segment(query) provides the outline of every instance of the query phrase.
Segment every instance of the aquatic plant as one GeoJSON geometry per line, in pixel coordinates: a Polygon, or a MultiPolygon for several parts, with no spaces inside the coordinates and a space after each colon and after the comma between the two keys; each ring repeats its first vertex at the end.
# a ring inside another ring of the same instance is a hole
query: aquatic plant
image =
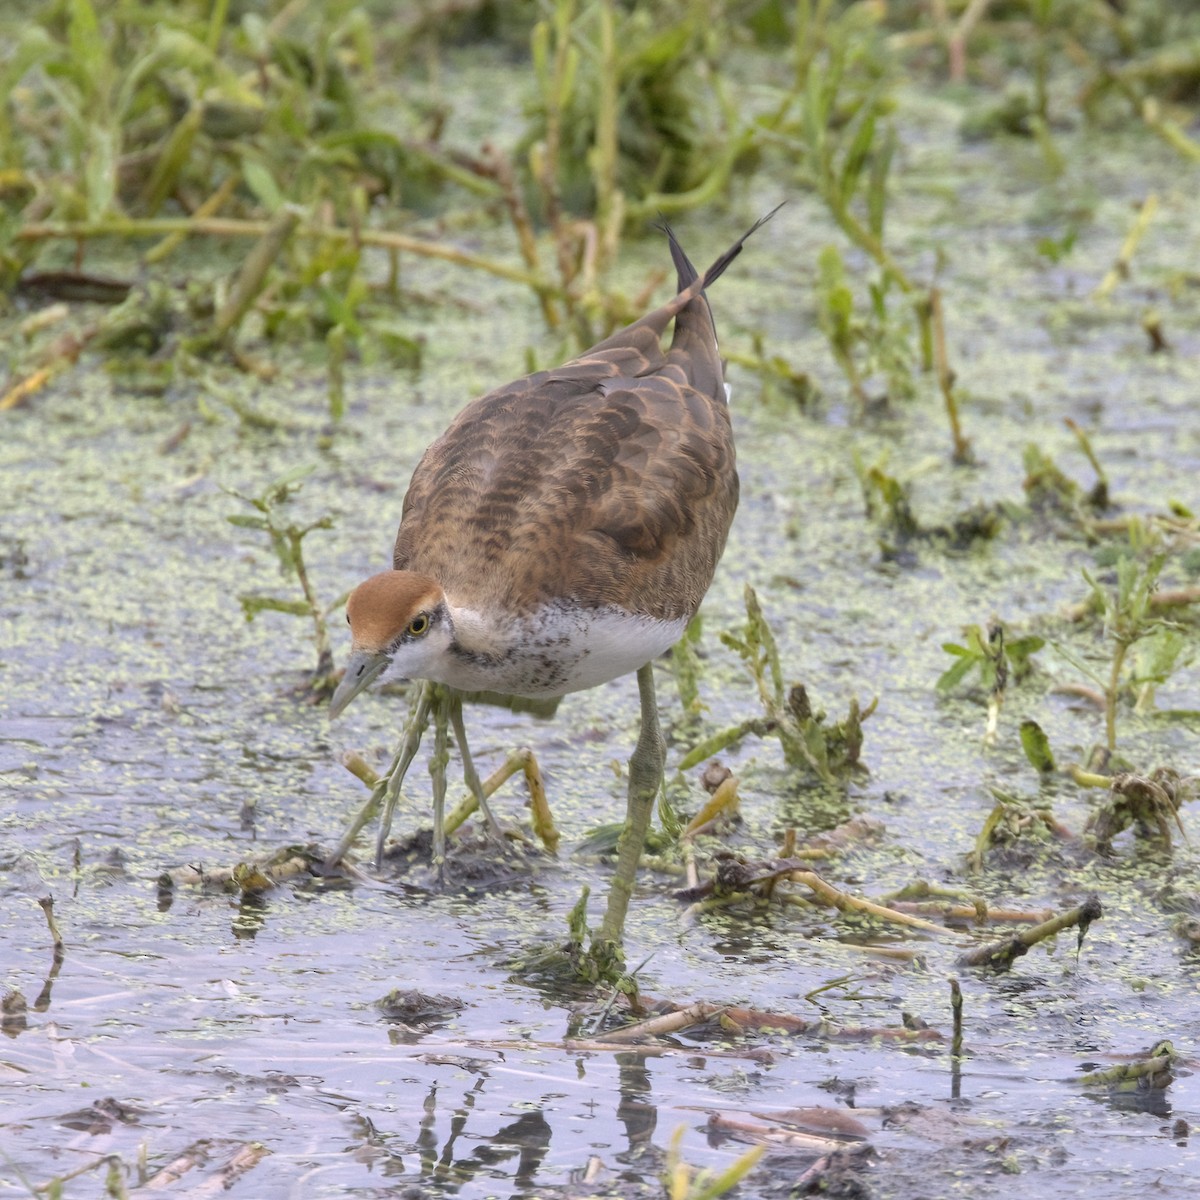
{"type": "Polygon", "coordinates": [[[1135,687],[1152,688],[1164,682],[1179,662],[1186,645],[1173,624],[1155,614],[1151,600],[1167,557],[1159,552],[1142,563],[1132,553],[1116,559],[1113,584],[1108,587],[1085,569],[1083,575],[1091,590],[1093,602],[1102,619],[1104,631],[1111,642],[1111,654],[1106,673],[1101,673],[1064,644],[1056,643],[1055,648],[1067,661],[1099,686],[1105,710],[1106,747],[1110,753],[1116,749],[1118,708],[1123,690],[1129,683],[1135,687]],[[1136,665],[1139,672],[1126,677],[1126,659],[1133,646],[1148,639],[1154,640],[1136,665]]]}
{"type": "Polygon", "coordinates": [[[1169,851],[1172,846],[1171,824],[1175,825],[1186,843],[1188,839],[1179,814],[1183,802],[1194,795],[1197,780],[1183,778],[1171,768],[1159,768],[1147,776],[1125,771],[1114,775],[1106,799],[1089,819],[1085,832],[1093,838],[1096,850],[1103,855],[1111,853],[1113,839],[1126,828],[1133,827],[1138,838],[1154,837],[1169,851]]]}
{"type": "Polygon", "coordinates": [[[318,599],[303,557],[303,540],[315,531],[333,528],[333,518],[325,514],[306,524],[298,524],[287,517],[285,510],[314,468],[306,465],[288,472],[254,496],[229,488],[223,490],[254,508],[257,515],[239,513],[228,515],[226,519],[235,526],[265,533],[277,558],[281,575],[294,578],[304,598],[295,600],[255,592],[242,594],[239,598],[247,622],[267,611],[287,613],[312,620],[318,661],[311,674],[308,691],[313,698],[325,698],[331,694],[336,683],[328,626],[328,615],[342,606],[346,596],[341,596],[331,604],[323,605],[318,599]]]}
{"type": "Polygon", "coordinates": [[[975,623],[964,628],[966,645],[949,642],[943,643],[941,648],[957,660],[937,679],[936,687],[939,692],[948,693],[966,681],[973,673],[978,672],[980,686],[987,696],[988,715],[984,741],[993,742],[997,735],[1000,711],[1006,694],[1010,670],[1014,678],[1019,680],[1031,670],[1030,658],[1045,645],[1045,640],[1036,634],[1008,640],[1001,622],[988,624],[986,631],[975,623]]]}
{"type": "Polygon", "coordinates": [[[955,381],[946,353],[944,304],[938,287],[920,288],[888,249],[885,239],[889,178],[898,142],[890,116],[895,103],[890,92],[897,69],[879,28],[880,11],[861,4],[838,10],[824,0],[807,0],[797,6],[794,43],[794,82],[773,114],[763,121],[764,139],[787,148],[793,154],[801,180],[816,192],[843,235],[878,267],[878,277],[867,281],[868,317],[855,319],[853,294],[837,247],[826,247],[819,259],[819,317],[832,351],[860,408],[866,407],[865,377],[878,370],[888,381],[888,398],[902,400],[914,394],[913,366],[934,372],[947,412],[954,462],[970,462],[971,450],[960,421],[955,381]],[[889,302],[893,289],[910,301],[905,313],[896,315],[889,302]]]}
{"type": "Polygon", "coordinates": [[[778,739],[789,767],[809,769],[825,784],[837,784],[859,767],[863,738],[862,725],[876,709],[877,697],[864,710],[853,697],[845,719],[827,725],[825,711],[814,709],[804,684],[786,685],[775,639],[753,586],[745,585],[746,622],[741,633],[722,631],[720,640],[739,655],[752,678],[764,716],[747,719],[704,740],[683,757],[678,770],[688,770],[750,734],[778,739]]]}
{"type": "Polygon", "coordinates": [[[989,855],[996,850],[1010,850],[1020,843],[1024,852],[1031,853],[1051,845],[1051,838],[1062,839],[1066,833],[1054,818],[1051,804],[1043,797],[1031,800],[992,786],[989,790],[996,802],[980,829],[973,848],[967,859],[968,868],[976,872],[981,871],[989,855]]]}
{"type": "Polygon", "coordinates": [[[719,1173],[705,1169],[697,1171],[685,1162],[682,1155],[682,1139],[686,1128],[679,1125],[672,1135],[664,1166],[663,1181],[668,1200],[715,1200],[731,1191],[739,1185],[764,1155],[767,1148],[765,1144],[754,1145],[744,1152],[728,1167],[719,1173]]]}

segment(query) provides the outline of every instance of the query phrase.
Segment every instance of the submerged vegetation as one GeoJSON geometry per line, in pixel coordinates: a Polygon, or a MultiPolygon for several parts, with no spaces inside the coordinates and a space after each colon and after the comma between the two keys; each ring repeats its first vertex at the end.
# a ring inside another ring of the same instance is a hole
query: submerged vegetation
{"type": "MultiPolygon", "coordinates": [[[[1080,1009],[1098,987],[1116,1012],[1143,986],[1130,921],[1192,980],[1200,897],[1188,810],[1199,789],[1200,525],[1193,477],[1140,450],[1143,437],[1195,460],[1193,370],[1200,341],[1200,275],[1183,250],[1165,266],[1160,241],[1187,223],[1200,159],[1200,13],[1170,0],[897,0],[442,3],[24,0],[0,20],[0,323],[6,333],[0,416],[40,452],[90,401],[63,391],[92,371],[105,374],[113,400],[86,418],[113,426],[90,466],[114,494],[63,516],[68,529],[137,498],[129,529],[172,527],[153,554],[197,571],[191,539],[216,538],[225,629],[249,640],[284,630],[268,657],[309,701],[326,698],[337,679],[344,585],[398,517],[404,479],[441,417],[434,368],[487,353],[471,343],[486,313],[505,311],[505,352],[533,367],[559,361],[642,311],[670,282],[634,242],[661,219],[717,227],[788,204],[728,277],[741,305],[715,306],[742,422],[744,552],[731,541],[718,597],[673,651],[662,699],[669,767],[631,916],[659,958],[641,966],[589,954],[586,904],[618,832],[604,826],[555,865],[562,829],[582,838],[614,779],[574,770],[589,753],[623,771],[625,719],[605,709],[518,748],[508,723],[488,730],[502,765],[471,790],[487,797],[522,774],[533,840],[507,825],[504,851],[471,838],[474,793],[447,814],[451,899],[426,887],[425,802],[404,814],[412,829],[378,857],[387,888],[360,890],[353,838],[382,804],[392,810],[437,698],[419,689],[391,772],[381,717],[344,762],[371,794],[340,847],[305,840],[330,827],[329,740],[294,694],[247,700],[215,668],[189,709],[154,675],[155,705],[121,709],[160,649],[186,621],[189,588],[167,585],[181,612],[157,613],[127,580],[88,619],[139,642],[70,746],[171,718],[168,770],[129,825],[165,810],[168,836],[139,830],[164,913],[184,887],[232,899],[237,938],[268,920],[271,893],[358,895],[417,921],[441,954],[439,921],[479,922],[466,958],[486,972],[552,931],[553,950],[523,957],[518,986],[579,1001],[567,1036],[536,1051],[614,1057],[623,1115],[648,1088],[627,1064],[678,1051],[759,1062],[790,1038],[946,1057],[954,1086],[1015,1006],[990,983],[1034,948],[1055,959],[1030,1010],[1066,979],[1080,1009]],[[1112,143],[1117,163],[1162,161],[1130,203],[1111,203],[1074,161],[1112,143]],[[239,789],[267,788],[287,846],[261,850],[221,823],[239,789]],[[182,485],[139,475],[148,426],[174,428],[155,452],[188,458],[182,485]],[[211,475],[220,537],[175,512],[175,496],[211,475]],[[174,757],[185,758],[210,792],[188,819],[177,816],[174,757]],[[793,991],[746,1008],[758,964],[779,961],[793,991]],[[1084,936],[1105,938],[1103,980],[1071,975],[1084,936]],[[694,951],[693,998],[653,1000],[694,951]],[[204,755],[240,742],[244,766],[226,778],[204,755]],[[953,969],[977,984],[945,1011],[943,974],[953,969]],[[469,332],[447,350],[430,336],[453,317],[469,332]],[[298,812],[309,771],[323,807],[298,812]],[[214,724],[226,704],[254,734],[214,724]],[[298,378],[320,396],[316,414],[296,399],[298,378]],[[139,447],[118,465],[117,435],[139,447]]],[[[712,1170],[678,1139],[653,1160],[654,1185],[677,1197],[721,1196],[785,1146],[811,1160],[787,1188],[864,1192],[869,1128],[820,1128],[831,1110],[743,1111],[709,1102],[707,1134],[754,1144],[712,1170]]],[[[1135,1063],[1078,1073],[1080,1090],[1163,1104],[1186,1030],[1155,1030],[1135,1063]]],[[[32,609],[59,558],[27,523],[0,535],[0,581],[32,609]]],[[[44,1011],[74,934],[60,907],[52,972],[32,1007],[15,987],[3,1000],[4,1031],[14,1037],[44,1011]]],[[[476,1054],[528,1054],[533,1016],[513,1040],[464,1038],[437,1062],[473,1072],[476,1054]]],[[[124,866],[84,862],[94,847],[80,833],[64,873],[78,890],[124,866]]],[[[439,806],[447,783],[449,710],[435,720],[430,770],[439,806]]],[[[414,1157],[436,1175],[454,1156],[432,1146],[436,1083],[414,1157]]],[[[392,1003],[391,1052],[429,1034],[392,1003]]],[[[159,1177],[111,1155],[109,1191],[159,1177]]],[[[525,1125],[512,1136],[530,1180],[540,1167],[525,1125]]],[[[54,916],[42,881],[13,888],[54,916]]],[[[49,789],[23,757],[10,778],[49,789]]],[[[371,1166],[382,1139],[372,1128],[358,1148],[371,1166]]],[[[229,1181],[262,1156],[231,1154],[229,1181]]],[[[749,1068],[729,1088],[755,1095],[749,1068]]]]}

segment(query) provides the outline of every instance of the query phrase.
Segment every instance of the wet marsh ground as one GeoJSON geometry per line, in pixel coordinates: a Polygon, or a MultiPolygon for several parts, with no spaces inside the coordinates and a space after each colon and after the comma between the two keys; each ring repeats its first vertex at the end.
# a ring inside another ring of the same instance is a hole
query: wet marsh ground
{"type": "MultiPolygon", "coordinates": [[[[720,207],[676,222],[688,253],[706,263],[762,211],[789,200],[710,295],[724,347],[747,354],[752,331],[820,388],[811,410],[763,396],[755,374],[731,368],[743,501],[703,617],[700,721],[684,726],[668,668],[657,673],[672,766],[697,739],[756,712],[754,685],[717,633],[742,627],[744,584],[754,585],[779,643],[785,673],[834,717],[878,695],[857,774],[833,790],[784,765],[777,742],[749,738],[719,757],[741,780],[740,818],[696,850],[705,871],[720,848],[768,860],[789,828],[806,838],[862,817],[874,828],[816,867],[845,891],[878,898],[921,878],[1010,909],[1063,911],[1098,893],[1105,912],[1079,945],[1070,931],[994,974],[955,965],[972,935],[929,936],[777,900],[684,918],[678,878],[645,871],[630,913],[626,946],[645,992],[681,1004],[702,1000],[829,1022],[803,1034],[719,1027],[620,1050],[581,1047],[595,1004],[514,964],[534,946],[565,940],[567,913],[589,883],[596,913],[609,868],[572,852],[595,824],[619,819],[638,710],[632,678],[567,699],[552,722],[477,708],[467,715],[477,762],[490,771],[514,745],[534,747],[564,840],[558,859],[534,858],[500,886],[432,888],[423,869],[358,881],[303,876],[258,896],[155,886],[163,870],[228,866],[286,844],[331,846],[365,793],[337,761],[350,748],[382,768],[406,711],[402,697],[362,697],[336,725],[294,693],[313,661],[309,626],[279,613],[244,621],[240,593],[284,590],[267,543],[229,524],[237,499],[300,464],[315,467],[293,505],[298,519],[335,518],[304,543],[310,573],[326,602],[387,561],[407,478],[421,451],[468,398],[558,352],[528,292],[474,276],[470,306],[409,305],[404,322],[426,345],[420,373],[349,372],[344,422],[332,428],[321,368],[300,362],[247,397],[282,423],[272,430],[197,415],[195,394],[132,395],[89,358],[5,418],[0,445],[2,692],[0,699],[0,962],[5,990],[29,1002],[7,1013],[0,1053],[0,1191],[17,1196],[61,1176],[64,1196],[155,1185],[253,1195],[657,1196],[676,1129],[683,1163],[723,1170],[757,1139],[769,1147],[740,1194],[786,1197],[824,1152],[832,1108],[861,1122],[860,1153],[826,1169],[824,1187],[867,1196],[1191,1196],[1200,1182],[1200,958],[1175,921],[1200,910],[1198,839],[1165,848],[1126,831],[1105,857],[1074,840],[1015,843],[970,872],[965,862],[999,789],[1043,803],[1077,836],[1104,794],[1038,776],[1020,750],[1020,720],[1037,719],[1063,762],[1104,739],[1103,711],[1051,685],[1081,681],[1055,644],[1102,667],[1108,653],[1100,626],[1063,618],[1088,592],[1080,570],[1105,571],[1075,523],[1028,505],[1023,454],[1032,442],[1087,489],[1095,476],[1063,418],[1083,426],[1109,479],[1113,516],[1200,509],[1200,304],[1195,167],[1143,132],[1062,130],[1063,175],[1047,183],[1042,152],[1029,140],[962,141],[958,92],[902,92],[902,172],[889,205],[889,242],[922,279],[938,272],[973,467],[953,467],[937,387],[921,376],[916,396],[881,413],[857,413],[818,327],[813,264],[833,234],[818,202],[786,178],[755,177],[720,207]],[[1010,685],[994,746],[985,745],[986,697],[966,686],[944,697],[934,687],[966,625],[992,620],[1048,638],[1030,678],[1010,685]],[[959,548],[936,536],[884,551],[855,470],[854,457],[907,479],[919,521],[945,525],[978,503],[1007,505],[997,536],[959,548]],[[1117,1091],[1080,1080],[1169,1038],[1178,1056],[1170,1086],[1117,1091]],[[1103,302],[1092,296],[1148,192],[1160,200],[1127,279],[1103,302]],[[377,1002],[405,988],[462,1002],[423,1027],[387,1019],[377,1002]],[[908,1044],[838,1031],[903,1029],[906,1014],[945,1036],[908,1044]],[[951,1058],[949,975],[965,992],[965,1055],[951,1058]],[[57,964],[37,901],[49,893],[66,945],[57,964]],[[1152,354],[1141,319],[1158,308],[1171,349],[1152,354]],[[1074,247],[1057,263],[1035,247],[1078,226],[1074,247]]],[[[1162,763],[1194,775],[1200,689],[1193,663],[1158,689],[1158,715],[1121,707],[1119,749],[1144,772],[1162,763]]],[[[424,263],[406,277],[423,295],[463,293],[453,266],[424,263]]],[[[398,834],[428,824],[423,755],[411,776],[398,834]]],[[[667,258],[653,235],[621,249],[631,280],[667,258]]],[[[521,820],[525,795],[514,779],[496,801],[504,818],[521,820]]],[[[470,233],[474,247],[503,255],[512,236],[500,228],[470,233]]],[[[697,769],[683,806],[700,806],[697,769]]],[[[1193,657],[1197,627],[1179,616],[1193,657]]]]}

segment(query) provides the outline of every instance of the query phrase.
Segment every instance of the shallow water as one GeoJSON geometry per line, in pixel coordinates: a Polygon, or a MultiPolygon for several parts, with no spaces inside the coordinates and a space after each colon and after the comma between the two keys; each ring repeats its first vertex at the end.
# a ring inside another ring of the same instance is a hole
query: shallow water
{"type": "MultiPolygon", "coordinates": [[[[0,789],[0,980],[31,1006],[0,1048],[0,1183],[12,1193],[113,1157],[129,1186],[179,1160],[180,1187],[249,1196],[659,1194],[664,1152],[680,1127],[685,1162],[722,1168],[746,1147],[707,1130],[708,1115],[852,1106],[877,1157],[864,1176],[872,1195],[1193,1195],[1200,1180],[1199,1119],[1200,959],[1174,936],[1166,890],[1200,907],[1197,850],[1184,844],[1169,858],[1119,838],[1114,860],[1068,851],[969,877],[963,862],[993,802],[989,784],[1032,797],[1038,786],[1016,740],[1022,717],[1040,720],[1062,760],[1103,739],[1102,715],[1046,687],[1079,678],[1051,648],[1037,657],[1043,674],[1010,691],[996,748],[983,747],[984,706],[976,695],[939,699],[933,686],[966,622],[1030,623],[1103,662],[1100,634],[1055,620],[1083,591],[1089,548],[1047,521],[1008,523],[995,541],[958,554],[924,542],[905,563],[884,561],[852,467],[853,451],[902,475],[921,465],[913,505],[933,525],[981,500],[1022,502],[1022,449],[1035,440],[1075,479],[1092,478],[1063,417],[1087,428],[1123,512],[1200,505],[1200,307],[1180,249],[1200,245],[1192,176],[1166,148],[1114,135],[1064,134],[1068,175],[1045,186],[1032,145],[960,147],[941,101],[913,96],[890,239],[922,275],[940,249],[952,354],[980,467],[954,470],[934,388],[884,422],[854,420],[815,323],[811,287],[817,249],[836,237],[807,196],[761,181],[728,212],[679,222],[683,244],[705,261],[784,194],[790,199],[711,296],[726,346],[744,349],[751,328],[824,388],[816,417],[759,404],[755,379],[733,371],[744,503],[704,616],[706,732],[753,710],[754,690],[716,634],[740,626],[743,584],[756,586],[795,678],[834,716],[878,693],[859,776],[835,803],[784,767],[776,745],[750,741],[724,758],[742,778],[742,824],[726,836],[731,847],[766,856],[789,825],[811,833],[854,813],[882,822],[887,834],[821,868],[846,889],[874,897],[923,876],[1013,907],[1067,909],[1095,890],[1106,908],[1078,951],[1070,933],[997,976],[954,967],[962,941],[881,934],[823,911],[783,908],[683,922],[671,878],[645,874],[629,918],[627,949],[647,992],[674,1000],[741,1004],[844,1025],[897,1026],[908,1012],[949,1034],[948,975],[959,977],[966,997],[966,1060],[956,1073],[944,1043],[913,1050],[819,1034],[673,1039],[665,1053],[572,1050],[574,1000],[508,965],[523,949],[564,938],[566,914],[587,882],[598,914],[608,868],[570,852],[596,822],[617,820],[638,713],[632,679],[567,699],[553,722],[478,710],[468,717],[477,761],[490,770],[514,744],[535,747],[565,841],[558,863],[534,862],[511,886],[482,894],[428,891],[417,876],[349,886],[309,878],[253,900],[154,885],[161,871],[191,863],[218,868],[289,843],[333,844],[363,792],[337,761],[349,747],[382,764],[405,710],[400,698],[361,697],[336,725],[292,695],[313,657],[305,624],[277,614],[243,621],[239,592],[288,592],[266,545],[226,521],[242,508],[222,487],[254,492],[292,465],[315,463],[296,515],[334,514],[337,528],[305,543],[312,577],[327,600],[387,561],[407,477],[421,450],[469,396],[523,370],[525,344],[549,356],[532,302],[476,279],[483,312],[414,310],[407,318],[429,341],[420,378],[354,377],[345,424],[326,441],[323,386],[303,369],[252,398],[293,425],[275,433],[197,419],[190,394],[151,399],[125,394],[89,362],[5,419],[0,446],[0,789]],[[1130,1098],[1080,1088],[1077,1076],[1167,1037],[1182,1057],[1170,1088],[1130,1098]],[[1126,282],[1106,305],[1088,299],[1148,190],[1163,205],[1126,282]],[[387,1022],[375,1003],[395,987],[453,996],[465,1007],[428,1031],[387,1022]],[[1031,247],[1080,194],[1094,207],[1066,264],[1048,265],[1031,247]],[[1162,310],[1173,353],[1150,356],[1138,321],[1151,302],[1162,310]],[[57,968],[37,899],[51,893],[67,947],[57,968]],[[870,956],[862,941],[919,947],[912,965],[870,956]]],[[[1121,747],[1133,761],[1197,772],[1195,723],[1122,716],[1121,747]]],[[[775,1147],[742,1192],[783,1196],[815,1156],[775,1147]]],[[[399,833],[426,824],[424,758],[413,771],[399,833]]],[[[1160,708],[1200,710],[1194,668],[1159,691],[1160,708]]],[[[1077,831],[1097,799],[1058,785],[1055,816],[1077,831]]],[[[464,288],[451,269],[420,265],[423,290],[464,288]]],[[[664,259],[658,242],[628,243],[626,257],[646,270],[664,259]]],[[[675,688],[664,668],[658,690],[668,725],[678,724],[675,688]]],[[[102,1167],[65,1184],[66,1195],[96,1195],[102,1167]]],[[[509,821],[524,813],[515,780],[496,802],[509,821]]]]}

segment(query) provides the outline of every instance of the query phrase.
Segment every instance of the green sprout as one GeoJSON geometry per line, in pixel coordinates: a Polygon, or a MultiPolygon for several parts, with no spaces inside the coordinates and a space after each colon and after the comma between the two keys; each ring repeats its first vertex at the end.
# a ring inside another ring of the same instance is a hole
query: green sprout
{"type": "Polygon", "coordinates": [[[1155,615],[1153,598],[1167,555],[1156,552],[1144,565],[1131,555],[1123,555],[1116,561],[1114,586],[1106,586],[1085,569],[1082,573],[1091,590],[1092,604],[1102,617],[1104,629],[1113,646],[1106,674],[1098,671],[1060,643],[1056,648],[1067,661],[1097,684],[1104,701],[1107,750],[1111,753],[1116,749],[1118,706],[1126,685],[1140,689],[1139,702],[1144,706],[1153,695],[1153,688],[1164,682],[1178,664],[1187,645],[1176,626],[1155,615]],[[1126,665],[1132,649],[1140,643],[1141,653],[1133,659],[1134,669],[1127,678],[1126,665]]]}
{"type": "Polygon", "coordinates": [[[745,586],[746,623],[741,634],[722,632],[721,641],[740,655],[754,681],[765,716],[752,717],[714,735],[692,749],[681,761],[679,771],[686,771],[749,735],[777,737],[789,768],[807,767],[826,784],[834,784],[859,766],[863,738],[862,724],[875,710],[877,698],[862,710],[856,698],[851,699],[846,718],[827,726],[825,711],[814,711],[803,683],[786,687],[775,639],[753,587],[745,586]]]}
{"type": "Polygon", "coordinates": [[[968,625],[964,630],[966,645],[948,642],[941,647],[956,660],[943,672],[936,684],[937,690],[945,694],[959,686],[974,672],[978,672],[980,685],[988,696],[988,715],[985,739],[990,745],[996,737],[1000,712],[1006,693],[1010,671],[1014,679],[1022,679],[1031,669],[1030,657],[1045,645],[1045,640],[1035,634],[1008,641],[1001,623],[992,623],[985,632],[979,625],[968,625]]]}
{"type": "Polygon", "coordinates": [[[330,695],[336,682],[328,626],[328,615],[344,604],[344,596],[327,606],[322,606],[316,596],[303,555],[302,542],[313,531],[331,529],[334,521],[327,514],[303,526],[289,520],[282,511],[301,488],[303,479],[313,471],[310,465],[286,473],[254,497],[229,488],[223,490],[254,508],[257,515],[233,514],[226,517],[233,526],[265,532],[278,559],[281,574],[285,577],[294,576],[302,593],[302,600],[255,593],[244,593],[238,597],[248,622],[264,611],[282,612],[312,620],[317,651],[317,663],[312,673],[308,691],[315,698],[330,695]]]}

